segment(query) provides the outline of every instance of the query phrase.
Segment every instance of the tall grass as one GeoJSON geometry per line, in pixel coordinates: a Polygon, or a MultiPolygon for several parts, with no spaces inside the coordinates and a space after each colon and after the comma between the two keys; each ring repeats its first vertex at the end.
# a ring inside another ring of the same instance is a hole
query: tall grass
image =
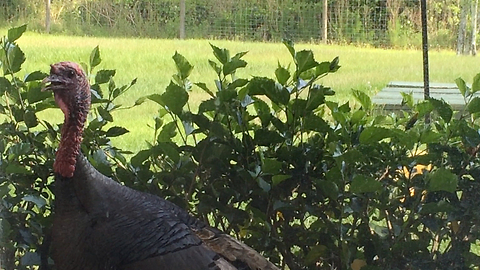
{"type": "MultiPolygon", "coordinates": [[[[190,79],[194,82],[204,82],[213,88],[214,73],[208,63],[208,59],[214,59],[209,43],[229,49],[231,53],[249,51],[244,58],[249,64],[237,75],[242,77],[261,76],[274,77],[274,71],[279,63],[286,66],[293,63],[287,50],[281,43],[261,43],[215,40],[177,40],[110,38],[46,35],[29,32],[18,41],[28,60],[23,67],[23,72],[27,73],[37,70],[48,72],[49,64],[64,60],[86,62],[92,49],[96,46],[100,46],[102,61],[100,68],[117,69],[116,84],[127,84],[134,78],[138,78],[137,83],[129,93],[119,101],[126,106],[133,104],[135,100],[145,95],[162,92],[168,84],[172,74],[176,72],[172,57],[176,51],[185,56],[195,67],[190,79]]],[[[415,50],[391,50],[363,47],[315,44],[297,44],[296,49],[312,49],[319,61],[330,60],[339,55],[341,67],[339,71],[324,78],[322,83],[333,88],[337,93],[334,100],[343,101],[350,99],[351,89],[362,90],[372,96],[390,81],[422,81],[422,52],[415,50]]],[[[153,135],[147,125],[151,124],[158,108],[156,104],[148,102],[131,110],[119,111],[115,117],[119,120],[119,124],[126,126],[131,132],[115,141],[120,147],[137,151],[143,148],[145,139],[151,140],[153,135]]],[[[480,70],[477,57],[456,56],[452,51],[430,51],[431,82],[452,82],[458,77],[462,77],[468,81],[480,70]]],[[[190,98],[194,100],[194,106],[207,97],[200,89],[194,88],[190,98]]],[[[61,112],[57,116],[61,120],[61,112]]]]}

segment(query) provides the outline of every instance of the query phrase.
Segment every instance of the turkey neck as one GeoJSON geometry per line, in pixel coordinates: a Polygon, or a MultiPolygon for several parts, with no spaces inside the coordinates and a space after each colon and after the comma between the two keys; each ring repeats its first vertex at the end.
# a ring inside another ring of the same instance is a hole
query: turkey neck
{"type": "Polygon", "coordinates": [[[90,92],[88,83],[85,85],[78,87],[77,91],[67,90],[58,91],[54,93],[56,101],[64,113],[64,123],[61,129],[61,140],[56,154],[56,158],[54,164],[54,171],[58,174],[66,178],[72,178],[74,173],[76,164],[76,159],[79,153],[82,139],[84,125],[87,117],[90,106],[90,92]],[[66,95],[73,92],[75,94],[71,97],[66,95]]]}

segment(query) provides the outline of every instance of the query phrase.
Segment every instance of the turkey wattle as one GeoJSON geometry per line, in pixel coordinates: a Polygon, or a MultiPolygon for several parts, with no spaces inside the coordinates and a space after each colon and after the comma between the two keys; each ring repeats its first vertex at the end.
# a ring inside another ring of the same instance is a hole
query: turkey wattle
{"type": "Polygon", "coordinates": [[[90,86],[84,72],[78,64],[70,62],[62,62],[51,65],[50,76],[44,78],[45,90],[53,90],[56,102],[64,113],[65,119],[61,131],[61,139],[54,164],[55,180],[55,209],[52,233],[52,256],[58,270],[75,269],[89,270],[106,269],[141,269],[145,270],[172,269],[176,270],[233,269],[279,269],[254,250],[228,235],[198,220],[179,207],[159,197],[128,188],[101,174],[86,160],[79,150],[85,121],[90,107],[90,86]]]}

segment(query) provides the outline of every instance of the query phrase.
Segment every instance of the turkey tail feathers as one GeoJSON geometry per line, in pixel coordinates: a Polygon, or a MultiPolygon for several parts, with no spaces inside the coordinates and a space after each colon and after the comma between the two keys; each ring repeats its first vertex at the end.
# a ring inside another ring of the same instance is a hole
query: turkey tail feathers
{"type": "Polygon", "coordinates": [[[227,234],[215,231],[208,227],[205,227],[197,230],[193,228],[193,230],[198,237],[203,241],[205,245],[218,254],[219,254],[231,262],[239,261],[248,265],[253,270],[280,270],[275,265],[266,259],[256,251],[248,246],[239,241],[227,234]]]}

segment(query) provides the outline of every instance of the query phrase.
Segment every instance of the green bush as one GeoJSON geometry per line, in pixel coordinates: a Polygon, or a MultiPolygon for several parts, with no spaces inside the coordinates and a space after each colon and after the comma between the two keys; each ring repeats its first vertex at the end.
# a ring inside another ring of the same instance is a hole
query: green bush
{"type": "MultiPolygon", "coordinates": [[[[386,115],[376,113],[370,98],[361,91],[352,91],[361,108],[352,108],[350,103],[340,104],[327,100],[335,91],[320,84],[321,78],[339,69],[338,58],[318,63],[310,50],[296,51],[291,42],[285,42],[286,50],[292,57],[293,64],[279,64],[272,77],[239,78],[235,72],[248,64],[242,57],[248,52],[241,52],[232,56],[228,50],[211,45],[214,58],[208,62],[217,76],[212,90],[203,82],[190,82],[188,78],[193,66],[178,52],[173,57],[177,69],[164,92],[140,98],[134,103],[155,102],[160,107],[153,129],[156,140],[127,160],[125,152],[111,145],[108,138],[128,132],[125,128],[111,125],[113,118],[110,112],[118,108],[113,101],[133,84],[116,88],[113,78],[115,70],[100,70],[93,76],[94,104],[82,149],[92,163],[104,173],[134,188],[163,196],[189,210],[212,225],[232,234],[264,254],[273,262],[285,269],[420,269],[472,269],[480,265],[479,248],[480,205],[476,197],[480,190],[479,133],[480,97],[474,95],[480,88],[480,74],[470,86],[461,79],[456,80],[467,104],[464,111],[455,113],[445,101],[433,99],[414,104],[411,95],[403,96],[410,111],[386,115]],[[211,96],[196,108],[189,107],[189,93],[196,86],[211,96]]],[[[40,82],[47,74],[34,71],[22,79],[16,76],[25,58],[15,41],[25,29],[21,27],[9,30],[8,36],[2,39],[1,61],[4,74],[0,79],[2,126],[0,130],[0,200],[1,248],[4,268],[27,269],[33,265],[49,266],[48,239],[52,208],[52,166],[59,130],[56,125],[37,119],[36,113],[55,106],[51,94],[40,92],[40,82]]],[[[86,70],[91,73],[100,60],[99,49],[95,47],[86,70]]]]}

